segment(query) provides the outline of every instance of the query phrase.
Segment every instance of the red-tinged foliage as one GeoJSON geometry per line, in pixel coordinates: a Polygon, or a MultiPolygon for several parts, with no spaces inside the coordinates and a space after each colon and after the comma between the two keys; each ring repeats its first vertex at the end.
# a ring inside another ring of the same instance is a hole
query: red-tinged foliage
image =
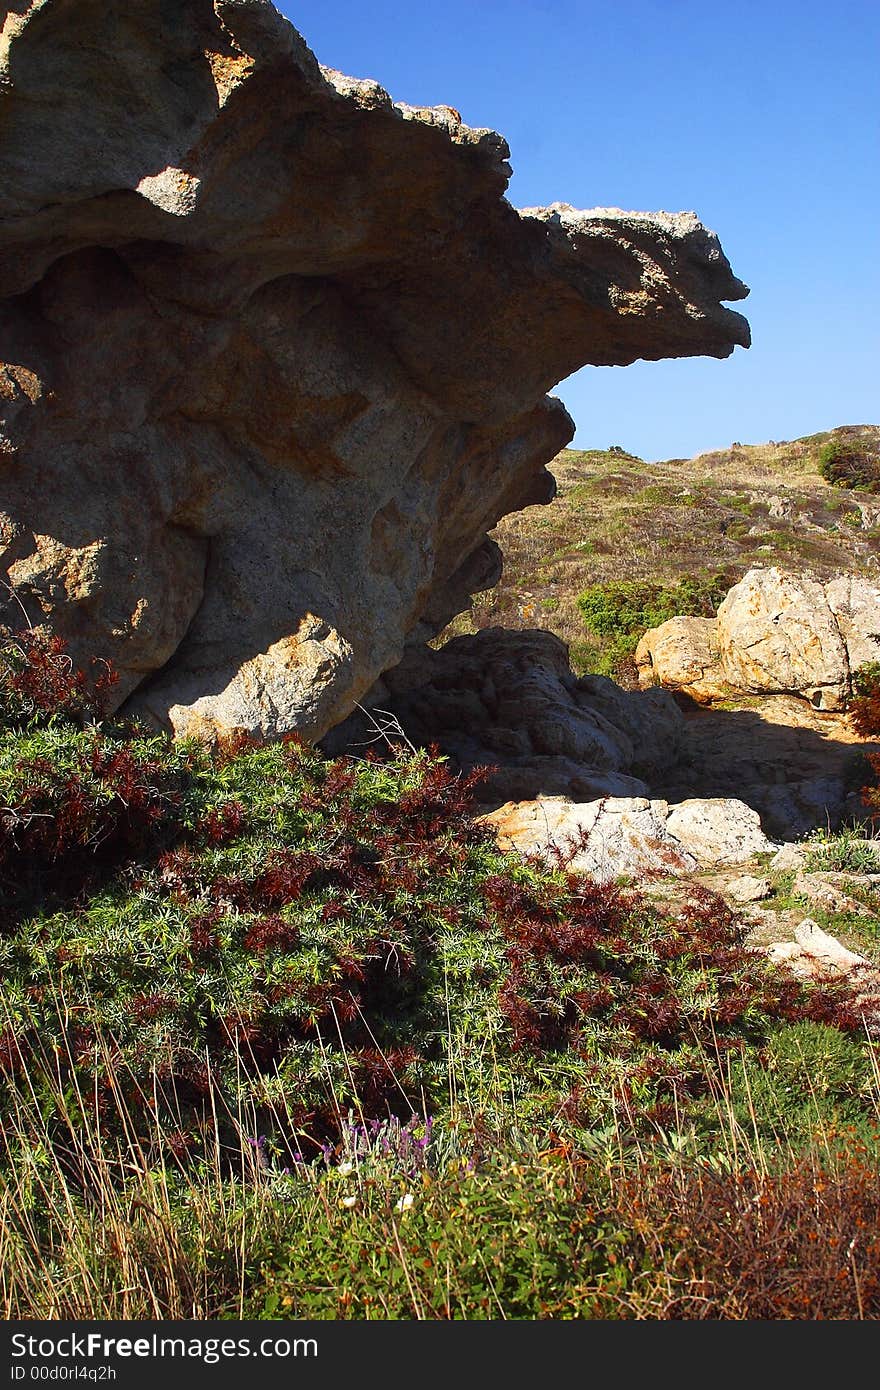
{"type": "Polygon", "coordinates": [[[106,711],[109,693],[120,678],[108,662],[94,658],[90,675],[75,668],[65,649],[66,645],[62,637],[31,630],[6,634],[3,643],[3,670],[0,679],[5,703],[13,714],[27,715],[30,711],[40,711],[65,717],[81,723],[88,719],[101,719],[106,711]]]}
{"type": "Polygon", "coordinates": [[[23,1071],[26,1063],[27,1047],[24,1040],[8,1025],[0,1034],[0,1071],[8,1075],[12,1075],[23,1071]]]}
{"type": "Polygon", "coordinates": [[[636,1237],[652,1267],[668,1272],[668,1289],[652,1315],[666,1319],[875,1319],[880,1317],[880,1173],[854,1140],[853,1153],[837,1172],[823,1173],[806,1166],[778,1175],[754,1171],[720,1174],[704,1170],[647,1168],[620,1183],[619,1213],[636,1237]]]}
{"type": "Polygon", "coordinates": [[[36,880],[44,897],[54,893],[63,898],[75,895],[129,858],[160,842],[167,832],[173,831],[180,794],[166,766],[152,759],[138,759],[129,747],[107,744],[97,734],[90,750],[77,756],[73,770],[55,767],[44,758],[20,760],[13,768],[17,783],[14,801],[0,819],[0,874],[13,892],[28,880],[36,880]]]}
{"type": "Polygon", "coordinates": [[[263,746],[263,739],[241,728],[221,731],[216,734],[212,747],[217,767],[224,767],[235,761],[242,754],[263,746]]]}
{"type": "Polygon", "coordinates": [[[294,924],[285,920],[279,916],[256,917],[252,920],[244,937],[245,949],[253,953],[261,953],[271,949],[291,950],[296,946],[300,935],[299,928],[294,924]]]}
{"type": "Polygon", "coordinates": [[[476,791],[496,769],[489,767],[476,767],[464,776],[454,776],[445,763],[431,761],[426,764],[419,784],[395,801],[384,803],[380,812],[382,823],[391,830],[417,841],[428,841],[441,836],[448,836],[453,828],[466,842],[473,843],[486,838],[491,833],[470,819],[476,791]]]}
{"type": "Polygon", "coordinates": [[[240,837],[247,830],[247,813],[245,807],[238,801],[230,801],[214,809],[199,823],[198,830],[211,844],[218,845],[226,844],[240,837]]]}
{"type": "Polygon", "coordinates": [[[880,734],[880,680],[872,688],[863,695],[854,697],[849,704],[849,712],[857,732],[866,738],[875,737],[880,734]]]}
{"type": "Polygon", "coordinates": [[[744,925],[718,895],[694,886],[683,909],[666,917],[658,906],[648,915],[617,889],[585,879],[567,878],[537,889],[496,874],[484,882],[486,909],[507,937],[508,974],[499,991],[500,1007],[512,1031],[514,1047],[534,1052],[582,1046],[584,1028],[599,1022],[616,1031],[615,1047],[622,1053],[626,1034],[634,1044],[658,1044],[667,1050],[697,1042],[714,1054],[726,1046],[725,1036],[753,1037],[768,1019],[823,1022],[844,1030],[861,1031],[865,1018],[856,998],[843,985],[809,989],[774,970],[744,945],[744,925]],[[700,1010],[680,996],[678,985],[684,971],[688,981],[687,996],[705,994],[708,1003],[700,1010]],[[695,988],[694,973],[704,972],[704,990],[695,988]],[[709,978],[715,998],[708,1002],[709,978]]]}
{"type": "Polygon", "coordinates": [[[868,760],[875,775],[876,782],[865,786],[862,790],[862,799],[871,814],[872,820],[880,819],[880,754],[873,753],[868,755],[868,760]]]}
{"type": "MultiPolygon", "coordinates": [[[[854,693],[848,704],[848,712],[857,731],[862,737],[874,739],[880,737],[880,663],[872,662],[855,671],[853,679],[854,693]]],[[[875,780],[862,788],[861,797],[873,820],[880,819],[880,754],[872,752],[867,755],[875,780]]]]}
{"type": "MultiPolygon", "coordinates": [[[[858,1029],[862,1018],[844,991],[812,991],[771,971],[743,947],[741,923],[720,898],[696,890],[679,911],[666,915],[615,888],[571,874],[562,855],[553,871],[505,861],[490,844],[491,832],[468,814],[482,773],[456,779],[443,764],[416,757],[394,778],[343,759],[325,763],[295,735],[270,749],[238,732],[199,752],[97,730],[78,732],[58,756],[20,764],[14,811],[0,834],[0,870],[9,884],[24,871],[40,879],[37,911],[66,897],[88,919],[86,892],[111,870],[127,871],[121,897],[144,905],[105,958],[99,944],[54,948],[53,959],[90,1009],[104,1007],[120,1065],[106,1057],[107,1038],[75,1021],[65,1033],[74,1066],[102,1096],[115,1073],[146,1092],[157,1068],[178,1108],[171,1119],[183,1136],[211,1122],[205,1098],[212,1081],[193,1058],[208,1055],[214,1075],[232,1084],[278,1069],[314,1131],[329,1137],[339,1116],[339,1095],[371,1117],[410,1112],[442,1071],[446,1032],[483,1011],[497,1041],[499,1065],[526,1076],[564,1052],[556,1097],[568,1120],[588,1126],[597,1088],[609,1095],[609,1068],[621,1076],[617,1104],[620,1120],[671,1126],[678,1108],[707,1086],[705,1073],[680,1055],[715,1055],[765,1037],[768,1019],[818,1019],[858,1029]],[[280,793],[251,798],[247,788],[270,767],[280,793]],[[169,951],[142,948],[154,920],[169,951]],[[597,1049],[604,1049],[595,1087],[588,1082],[597,1049]],[[336,1102],[335,1118],[321,1109],[329,1085],[336,1102]],[[582,1083],[565,1102],[574,1063],[582,1083]],[[320,1047],[321,1067],[312,1067],[308,1050],[320,1047]]],[[[45,967],[35,951],[31,978],[21,969],[23,997],[45,967]]],[[[291,1143],[280,1102],[272,1124],[291,1143]]],[[[44,1031],[56,1026],[41,1002],[44,1031]]]]}
{"type": "Polygon", "coordinates": [[[210,910],[197,916],[190,921],[190,948],[193,959],[211,954],[219,948],[220,941],[217,929],[217,924],[222,914],[220,907],[215,904],[210,910]]]}
{"type": "Polygon", "coordinates": [[[146,1022],[166,1014],[173,1012],[176,1006],[176,1001],[167,994],[157,993],[143,993],[133,997],[129,1000],[128,1007],[132,1017],[138,1022],[146,1022]]]}

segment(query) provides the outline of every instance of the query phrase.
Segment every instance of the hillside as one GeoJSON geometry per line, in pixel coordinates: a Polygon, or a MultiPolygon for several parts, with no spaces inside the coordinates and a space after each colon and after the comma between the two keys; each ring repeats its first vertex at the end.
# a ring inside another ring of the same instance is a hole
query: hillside
{"type": "MultiPolygon", "coordinates": [[[[729,355],[751,343],[748,321],[728,307],[750,294],[695,213],[512,206],[507,140],[444,105],[420,108],[321,63],[270,0],[17,0],[7,11],[0,62],[0,475],[0,1317],[7,1321],[187,1323],[186,1373],[239,1351],[268,1390],[276,1359],[312,1340],[200,1338],[206,1321],[869,1318],[880,1319],[880,835],[880,426],[851,426],[795,441],[649,464],[622,451],[565,450],[575,425],[553,388],[581,367],[729,355]],[[632,653],[646,628],[642,688],[633,689],[632,653]]],[[[37,1358],[12,1379],[102,1379],[96,1365],[33,1337],[37,1358]]],[[[180,1361],[177,1334],[152,1350],[180,1361]]]]}
{"type": "Polygon", "coordinates": [[[545,627],[569,643],[574,670],[612,673],[625,684],[634,684],[634,668],[608,640],[588,630],[576,600],[587,587],[638,580],[673,587],[692,577],[691,591],[704,592],[711,606],[754,565],[775,565],[828,578],[844,570],[875,577],[880,569],[880,495],[828,484],[819,473],[820,458],[828,443],[858,441],[880,459],[880,425],[847,426],[789,441],[755,445],[731,444],[730,448],[685,459],[646,462],[617,447],[605,450],[563,450],[550,466],[559,490],[548,506],[533,506],[503,519],[493,534],[504,554],[504,574],[495,588],[475,596],[472,608],[453,622],[440,639],[497,625],[515,629],[545,627]]]}

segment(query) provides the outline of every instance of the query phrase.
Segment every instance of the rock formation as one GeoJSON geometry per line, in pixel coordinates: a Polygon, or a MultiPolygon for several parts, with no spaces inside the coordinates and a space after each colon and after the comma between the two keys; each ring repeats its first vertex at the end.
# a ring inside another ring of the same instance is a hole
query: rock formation
{"type": "Polygon", "coordinates": [[[645,689],[660,687],[679,691],[700,703],[724,698],[729,688],[720,658],[718,626],[716,619],[689,616],[676,616],[646,632],[637,645],[635,656],[640,685],[645,689]]]}
{"type": "Polygon", "coordinates": [[[880,660],[880,589],[858,575],[841,575],[823,585],[809,577],[772,569],[753,569],[727,593],[715,619],[674,618],[645,634],[635,651],[642,687],[656,684],[685,692],[703,703],[737,692],[758,694],[793,694],[807,699],[819,710],[840,710],[851,692],[851,674],[864,663],[880,660]]]}
{"type": "Polygon", "coordinates": [[[776,846],[763,834],[758,813],[737,799],[690,799],[674,806],[662,799],[606,797],[579,804],[564,797],[539,797],[532,800],[507,803],[484,818],[496,831],[501,847],[547,858],[559,851],[575,871],[587,873],[604,882],[624,874],[638,878],[646,874],[681,875],[708,868],[746,863],[755,855],[772,851],[776,846]]]}
{"type": "Polygon", "coordinates": [[[414,644],[432,635],[498,574],[499,555],[486,533],[504,513],[552,495],[545,464],[572,435],[565,408],[544,393],[579,366],[698,354],[724,357],[749,338],[745,320],[720,303],[745,296],[715,238],[690,214],[576,211],[562,204],[517,212],[505,199],[508,147],[497,133],[467,128],[449,107],[422,109],[395,103],[380,86],[321,68],[302,39],[266,0],[15,0],[5,11],[0,57],[0,569],[13,592],[4,619],[20,627],[20,610],[66,637],[73,658],[110,657],[120,672],[119,699],[177,731],[236,726],[270,734],[294,727],[318,739],[414,644]]]}
{"type": "Polygon", "coordinates": [[[715,619],[676,617],[646,633],[635,652],[642,687],[648,689],[661,687],[690,696],[703,708],[689,711],[679,743],[679,758],[670,775],[652,781],[652,792],[673,801],[685,796],[738,796],[759,811],[767,832],[789,838],[866,814],[859,791],[867,776],[861,753],[880,750],[880,744],[861,739],[842,710],[851,691],[853,672],[867,662],[880,660],[880,589],[858,575],[841,575],[823,584],[809,577],[772,568],[751,570],[726,596],[715,619]]]}
{"type": "Polygon", "coordinates": [[[490,803],[539,795],[563,795],[585,800],[599,796],[646,796],[649,782],[672,769],[679,751],[683,718],[671,695],[659,689],[629,693],[599,675],[573,676],[565,643],[547,631],[513,631],[496,628],[453,639],[439,649],[415,648],[369,692],[364,711],[338,726],[324,744],[328,751],[356,750],[372,739],[389,714],[404,737],[415,746],[435,744],[461,771],[485,764],[496,768],[480,793],[490,803]]]}

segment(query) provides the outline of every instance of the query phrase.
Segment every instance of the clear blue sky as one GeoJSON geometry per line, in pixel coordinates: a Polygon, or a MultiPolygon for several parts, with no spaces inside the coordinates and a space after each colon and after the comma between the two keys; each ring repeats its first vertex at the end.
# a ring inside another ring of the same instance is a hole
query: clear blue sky
{"type": "Polygon", "coordinates": [[[514,175],[508,196],[517,207],[565,201],[577,207],[612,206],[640,210],[694,210],[719,236],[736,274],[751,286],[751,297],[739,306],[753,325],[753,348],[723,361],[692,359],[581,371],[557,388],[577,423],[579,446],[620,444],[647,459],[689,455],[731,443],[789,439],[845,423],[880,422],[880,0],[527,0],[281,0],[281,6],[325,65],[380,81],[396,100],[454,106],[469,125],[497,128],[510,142],[514,175]]]}

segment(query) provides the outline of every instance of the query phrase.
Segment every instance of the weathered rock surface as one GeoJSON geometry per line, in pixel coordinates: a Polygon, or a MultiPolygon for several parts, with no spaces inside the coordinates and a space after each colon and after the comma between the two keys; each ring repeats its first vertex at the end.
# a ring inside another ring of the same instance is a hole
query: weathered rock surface
{"type": "Polygon", "coordinates": [[[775,851],[777,847],[762,831],[760,816],[752,807],[735,798],[690,798],[670,807],[667,823],[668,832],[683,844],[706,866],[745,863],[755,854],[775,851]]]}
{"type": "Polygon", "coordinates": [[[669,689],[679,690],[700,703],[724,698],[729,689],[721,663],[716,619],[681,616],[672,618],[644,634],[637,646],[634,659],[639,671],[640,683],[646,689],[656,684],[669,689]]]}
{"type": "Polygon", "coordinates": [[[727,698],[732,691],[760,694],[789,693],[806,698],[819,710],[841,710],[851,692],[851,674],[863,663],[880,659],[880,589],[858,575],[841,575],[823,585],[807,576],[791,574],[775,568],[752,570],[727,593],[715,619],[675,618],[644,634],[636,653],[641,685],[678,689],[702,701],[727,698]]]}
{"type": "Polygon", "coordinates": [[[785,842],[769,862],[768,867],[771,871],[781,873],[793,870],[798,872],[805,868],[807,861],[807,852],[802,846],[792,842],[785,842]]]}
{"type": "Polygon", "coordinates": [[[846,647],[849,668],[851,673],[863,664],[880,660],[880,588],[857,575],[840,575],[825,585],[825,596],[830,610],[834,616],[846,647]]]}
{"type": "Polygon", "coordinates": [[[879,745],[861,738],[841,711],[852,689],[852,674],[863,662],[880,660],[880,589],[858,575],[840,575],[826,584],[773,568],[752,570],[726,596],[715,619],[675,618],[644,634],[635,654],[643,690],[655,685],[687,695],[705,708],[688,712],[678,765],[671,777],[652,784],[654,793],[675,801],[690,795],[738,796],[760,811],[767,832],[790,840],[817,827],[865,815],[859,791],[866,777],[859,752],[878,751],[879,745]]]}
{"type": "Polygon", "coordinates": [[[730,685],[745,692],[801,693],[820,709],[840,709],[849,691],[849,666],[846,646],[821,584],[804,576],[794,576],[775,569],[751,571],[727,594],[718,611],[717,627],[722,669],[730,685]]]}
{"type": "Polygon", "coordinates": [[[97,652],[120,670],[119,698],[179,731],[232,725],[270,733],[295,727],[316,738],[344,716],[412,641],[431,635],[497,575],[498,553],[485,534],[505,512],[552,496],[545,464],[571,436],[572,422],[547,390],[579,366],[697,354],[724,356],[749,339],[746,321],[720,303],[745,295],[715,239],[691,214],[579,212],[561,204],[519,213],[503,197],[510,173],[503,137],[463,125],[453,110],[395,104],[380,86],[321,68],[297,32],[266,0],[33,0],[18,0],[6,11],[0,47],[0,566],[31,618],[65,635],[75,661],[97,652]]]}
{"type": "Polygon", "coordinates": [[[771,851],[776,848],[761,831],[758,814],[737,800],[693,800],[674,807],[661,799],[608,797],[586,803],[575,803],[564,797],[541,797],[529,801],[508,803],[484,818],[495,829],[502,847],[551,859],[556,851],[571,857],[570,868],[606,880],[622,875],[638,877],[646,873],[683,874],[700,869],[747,862],[754,854],[771,851]]]}
{"type": "Polygon", "coordinates": [[[816,908],[833,913],[849,913],[870,918],[877,916],[873,911],[846,889],[854,887],[870,887],[870,876],[862,876],[861,884],[858,876],[843,873],[814,871],[798,873],[792,886],[793,895],[802,899],[816,908]]]}
{"type": "Polygon", "coordinates": [[[818,710],[803,698],[785,695],[742,696],[742,708],[729,701],[724,708],[702,706],[686,712],[678,760],[670,774],[652,782],[652,792],[671,801],[708,796],[739,797],[760,812],[765,830],[772,836],[791,841],[815,829],[865,814],[858,790],[866,780],[863,754],[871,750],[880,751],[880,742],[866,742],[858,736],[846,715],[818,710]]]}
{"type": "Polygon", "coordinates": [[[542,795],[564,795],[584,802],[600,796],[627,797],[648,795],[648,783],[673,767],[679,752],[683,718],[672,697],[663,690],[628,692],[601,675],[573,676],[566,645],[553,634],[538,630],[519,632],[496,628],[451,640],[439,649],[415,648],[365,696],[364,710],[338,726],[323,743],[328,752],[358,751],[391,716],[406,739],[417,747],[436,743],[460,770],[488,764],[497,768],[480,793],[486,802],[525,799],[542,795]]]}
{"type": "MultiPolygon", "coordinates": [[[[785,963],[797,977],[809,979],[821,979],[870,970],[870,964],[865,957],[849,950],[832,935],[826,932],[812,919],[806,918],[796,927],[794,941],[774,943],[769,949],[770,958],[778,963],[785,963]]],[[[874,987],[873,994],[877,995],[880,971],[872,970],[871,974],[874,987]]]]}
{"type": "Polygon", "coordinates": [[[770,881],[766,878],[748,874],[736,876],[726,884],[726,894],[734,902],[740,904],[747,904],[761,901],[770,896],[772,889],[770,881]]]}

